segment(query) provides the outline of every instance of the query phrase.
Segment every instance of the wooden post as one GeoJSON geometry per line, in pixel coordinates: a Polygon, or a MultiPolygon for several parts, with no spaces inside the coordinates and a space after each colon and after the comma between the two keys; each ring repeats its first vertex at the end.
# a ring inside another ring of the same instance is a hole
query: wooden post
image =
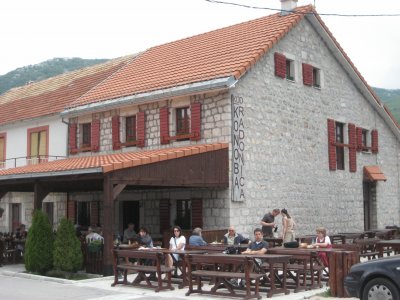
{"type": "Polygon", "coordinates": [[[42,204],[44,199],[50,192],[50,190],[45,188],[43,185],[37,182],[34,185],[34,210],[41,209],[42,209],[42,204]]]}
{"type": "Polygon", "coordinates": [[[113,187],[109,175],[105,175],[103,182],[103,188],[104,220],[102,228],[104,237],[103,260],[103,275],[108,276],[113,274],[113,234],[112,230],[114,222],[114,210],[113,191],[113,187]]]}

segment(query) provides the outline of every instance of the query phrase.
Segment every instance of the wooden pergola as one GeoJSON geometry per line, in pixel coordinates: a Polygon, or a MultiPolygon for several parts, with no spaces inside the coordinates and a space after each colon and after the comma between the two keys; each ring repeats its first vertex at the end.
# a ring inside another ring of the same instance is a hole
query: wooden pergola
{"type": "MultiPolygon", "coordinates": [[[[104,237],[104,244],[103,271],[104,275],[112,274],[112,259],[113,239],[114,209],[115,201],[121,192],[128,189],[171,188],[229,188],[229,179],[228,144],[209,144],[175,148],[163,149],[156,152],[152,151],[141,151],[139,158],[137,151],[133,159],[126,159],[129,155],[123,154],[123,159],[118,160],[117,154],[111,154],[107,157],[115,155],[114,161],[100,159],[100,164],[90,168],[66,168],[62,171],[57,171],[61,161],[55,161],[37,165],[5,170],[0,173],[0,200],[7,192],[34,192],[34,209],[41,209],[44,198],[50,193],[57,192],[72,192],[103,191],[103,202],[104,218],[102,226],[104,237]]],[[[80,157],[78,164],[71,158],[62,161],[62,165],[68,166],[69,164],[85,165],[81,160],[96,160],[95,156],[80,157]]],[[[96,158],[105,158],[100,155],[96,158]]]]}

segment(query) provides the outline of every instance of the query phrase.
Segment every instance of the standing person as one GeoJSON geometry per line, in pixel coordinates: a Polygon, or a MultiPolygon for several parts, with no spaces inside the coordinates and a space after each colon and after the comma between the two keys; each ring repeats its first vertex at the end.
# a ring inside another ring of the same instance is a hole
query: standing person
{"type": "Polygon", "coordinates": [[[260,223],[262,226],[262,230],[264,237],[273,237],[273,228],[276,226],[275,221],[275,217],[280,214],[280,209],[275,208],[272,212],[265,214],[260,223]]]}
{"type": "MultiPolygon", "coordinates": [[[[181,229],[178,225],[173,227],[173,232],[174,236],[172,237],[171,238],[169,244],[170,244],[169,249],[172,250],[176,250],[174,249],[181,250],[185,250],[186,240],[185,236],[182,235],[181,229]]],[[[178,261],[179,259],[179,255],[177,254],[173,254],[166,256],[166,263],[165,263],[167,267],[172,267],[173,265],[173,261],[178,261]]]]}
{"type": "Polygon", "coordinates": [[[237,233],[233,226],[230,226],[228,230],[228,233],[225,234],[223,238],[223,243],[229,245],[238,245],[242,243],[248,243],[249,241],[249,239],[245,238],[240,234],[237,233]]]}
{"type": "Polygon", "coordinates": [[[198,227],[193,230],[192,234],[189,239],[189,245],[194,246],[202,246],[207,245],[207,242],[204,241],[201,235],[201,233],[202,229],[198,227]]]}
{"type": "Polygon", "coordinates": [[[291,217],[288,212],[285,208],[281,210],[282,218],[282,233],[283,243],[296,241],[295,240],[295,233],[294,231],[295,223],[292,217],[291,217]]]}
{"type": "Polygon", "coordinates": [[[139,245],[140,243],[141,247],[148,248],[153,248],[153,242],[151,237],[148,232],[148,231],[145,227],[141,227],[139,231],[139,245]]]}
{"type": "Polygon", "coordinates": [[[136,240],[137,238],[137,234],[134,229],[134,223],[130,222],[129,224],[128,222],[128,227],[124,230],[123,237],[123,241],[122,241],[124,244],[128,244],[130,240],[131,242],[136,240]]]}

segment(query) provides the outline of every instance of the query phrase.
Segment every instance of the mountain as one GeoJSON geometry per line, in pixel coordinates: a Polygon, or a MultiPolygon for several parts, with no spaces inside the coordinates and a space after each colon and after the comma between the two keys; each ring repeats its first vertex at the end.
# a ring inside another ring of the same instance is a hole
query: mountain
{"type": "Polygon", "coordinates": [[[373,88],[375,92],[380,98],[389,108],[390,112],[392,113],[399,123],[400,123],[400,89],[391,89],[373,88]]]}
{"type": "Polygon", "coordinates": [[[34,65],[30,65],[16,69],[4,75],[0,76],[0,94],[2,94],[8,90],[15,87],[22,86],[30,82],[43,80],[54,76],[89,66],[105,62],[108,59],[93,59],[71,58],[56,58],[34,65]]]}
{"type": "MultiPolygon", "coordinates": [[[[1,94],[12,88],[24,85],[32,81],[39,81],[45,79],[64,73],[100,63],[106,62],[108,59],[93,59],[71,58],[55,58],[35,65],[31,65],[19,68],[4,75],[0,76],[0,94],[1,94]]],[[[400,124],[400,89],[393,90],[389,89],[376,88],[372,87],[380,98],[389,108],[391,112],[400,124]]]]}

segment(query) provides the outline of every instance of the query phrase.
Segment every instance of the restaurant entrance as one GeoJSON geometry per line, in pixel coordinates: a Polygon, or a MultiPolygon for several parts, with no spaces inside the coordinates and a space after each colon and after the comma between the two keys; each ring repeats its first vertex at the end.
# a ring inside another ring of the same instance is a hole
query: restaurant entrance
{"type": "Polygon", "coordinates": [[[364,214],[364,230],[368,230],[373,228],[377,228],[377,219],[376,196],[376,182],[365,182],[364,180],[363,185],[363,192],[364,214]]]}

